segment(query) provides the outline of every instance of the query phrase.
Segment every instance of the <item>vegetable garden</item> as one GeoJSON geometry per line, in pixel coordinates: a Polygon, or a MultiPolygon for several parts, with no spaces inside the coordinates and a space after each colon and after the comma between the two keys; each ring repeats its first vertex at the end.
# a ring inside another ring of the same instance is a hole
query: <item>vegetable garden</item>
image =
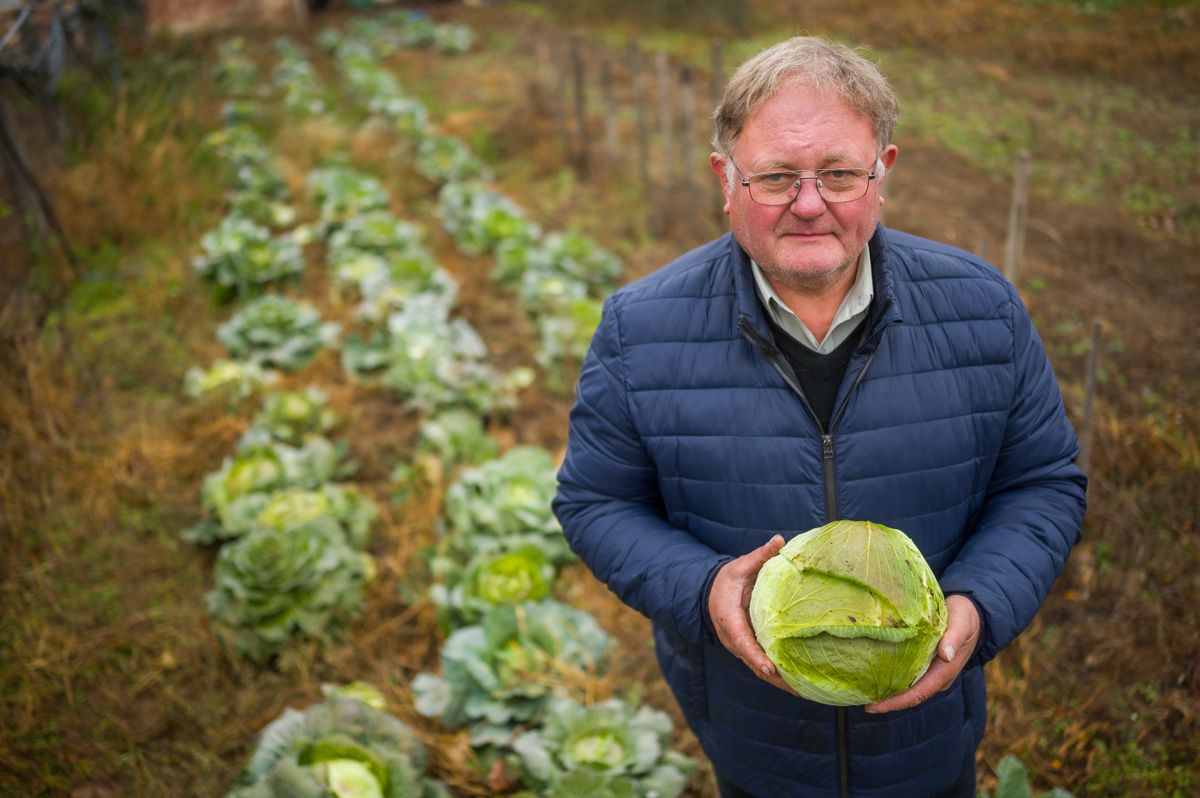
{"type": "MultiPolygon", "coordinates": [[[[696,221],[655,218],[651,200],[612,175],[580,176],[549,130],[552,120],[515,103],[524,91],[545,102],[544,87],[516,81],[547,21],[539,14],[459,10],[432,16],[404,11],[334,17],[295,35],[261,32],[145,45],[122,90],[82,81],[61,88],[83,131],[51,184],[85,271],[62,265],[49,245],[32,255],[32,275],[9,308],[5,372],[17,376],[0,395],[5,445],[0,502],[13,541],[4,563],[6,619],[0,650],[0,691],[7,728],[0,756],[0,793],[17,795],[390,796],[713,796],[708,767],[657,673],[646,622],[618,603],[575,561],[550,510],[575,376],[608,292],[718,231],[709,201],[696,201],[696,221]]],[[[1194,362],[1144,409],[1115,401],[1098,417],[1100,518],[1038,624],[990,669],[994,713],[980,765],[981,785],[1019,787],[1028,776],[1010,753],[1032,762],[1039,781],[1100,794],[1184,795],[1195,786],[1198,650],[1162,639],[1197,627],[1175,610],[1196,599],[1195,494],[1194,362]],[[1147,591],[1167,607],[1132,645],[1169,649],[1170,678],[1119,662],[1101,635],[1071,631],[1092,616],[1085,602],[1147,601],[1147,591]],[[1135,682],[1099,719],[1073,720],[1063,703],[1088,710],[1087,674],[1060,675],[1079,651],[1135,682]],[[1133,517],[1180,550],[1173,564],[1152,559],[1140,578],[1113,564],[1116,552],[1145,551],[1147,538],[1121,538],[1133,517]],[[1114,721],[1144,712],[1140,734],[1118,734],[1114,721]]],[[[1035,295],[1061,276],[1034,253],[1031,303],[1078,417],[1080,305],[1056,307],[1035,295]]],[[[902,228],[912,184],[899,184],[887,207],[902,228]]],[[[1138,363],[1125,368],[1113,347],[1112,379],[1137,380],[1138,363]]]]}

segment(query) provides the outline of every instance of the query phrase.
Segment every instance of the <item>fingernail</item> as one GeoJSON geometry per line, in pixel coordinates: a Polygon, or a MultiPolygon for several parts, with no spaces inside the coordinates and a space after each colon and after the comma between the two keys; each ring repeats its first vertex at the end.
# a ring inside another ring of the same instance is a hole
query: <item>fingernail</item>
{"type": "Polygon", "coordinates": [[[864,707],[864,711],[868,714],[879,714],[878,710],[864,707]]]}
{"type": "Polygon", "coordinates": [[[765,665],[760,666],[760,670],[764,675],[769,677],[773,675],[773,672],[770,666],[765,665]]]}
{"type": "Polygon", "coordinates": [[[945,658],[947,662],[952,661],[954,657],[956,652],[955,647],[951,645],[946,645],[943,650],[945,658]]]}

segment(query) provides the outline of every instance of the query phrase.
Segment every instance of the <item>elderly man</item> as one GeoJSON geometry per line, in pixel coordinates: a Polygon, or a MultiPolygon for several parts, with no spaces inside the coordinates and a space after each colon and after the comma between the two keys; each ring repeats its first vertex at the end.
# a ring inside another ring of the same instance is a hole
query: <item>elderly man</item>
{"type": "Polygon", "coordinates": [[[721,185],[732,231],[611,296],[582,370],[555,507],[569,542],[592,571],[628,604],[653,620],[658,660],[685,716],[713,763],[723,796],[972,796],[975,791],[975,753],[986,725],[983,665],[1027,627],[1063,566],[1083,520],[1085,479],[1073,462],[1079,448],[1042,345],[1016,292],[993,268],[967,253],[879,226],[882,181],[898,159],[891,137],[898,110],[893,92],[875,67],[850,49],[800,36],[762,52],[737,70],[716,111],[712,167],[721,185]],[[788,690],[755,639],[746,611],[756,573],[790,535],[845,517],[876,522],[905,531],[921,549],[947,596],[948,626],[929,671],[905,692],[873,705],[837,709],[806,701],[788,690]]]}

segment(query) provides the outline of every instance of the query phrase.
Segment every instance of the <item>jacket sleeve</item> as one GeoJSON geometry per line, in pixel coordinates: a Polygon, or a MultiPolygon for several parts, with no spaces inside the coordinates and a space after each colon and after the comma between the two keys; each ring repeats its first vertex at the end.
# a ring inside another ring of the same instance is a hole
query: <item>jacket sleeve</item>
{"type": "Polygon", "coordinates": [[[721,555],[666,520],[655,464],[644,446],[631,407],[620,328],[618,297],[609,298],[580,373],[576,401],[570,413],[568,446],[553,507],[570,545],[590,570],[624,602],[660,625],[693,642],[716,642],[706,607],[709,589],[719,567],[733,558],[721,555]]]}
{"type": "Polygon", "coordinates": [[[944,592],[965,594],[982,612],[983,636],[977,647],[974,662],[981,664],[993,658],[1029,625],[1064,566],[1070,550],[1078,540],[1085,507],[1086,477],[1074,463],[1079,451],[1077,437],[1066,416],[1058,384],[1039,337],[1018,295],[1009,287],[1013,330],[1014,389],[1004,437],[978,522],[953,563],[944,571],[941,581],[944,592]]]}

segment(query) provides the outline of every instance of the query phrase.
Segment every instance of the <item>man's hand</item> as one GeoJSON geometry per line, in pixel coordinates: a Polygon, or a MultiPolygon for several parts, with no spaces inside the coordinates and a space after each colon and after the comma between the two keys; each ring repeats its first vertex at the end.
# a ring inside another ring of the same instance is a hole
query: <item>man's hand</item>
{"type": "Polygon", "coordinates": [[[882,701],[863,707],[869,713],[884,713],[916,706],[939,692],[949,688],[974,652],[980,629],[980,619],[974,602],[962,595],[951,595],[946,600],[948,620],[946,632],[938,643],[935,655],[926,673],[905,691],[882,701]]]}
{"type": "Polygon", "coordinates": [[[713,581],[708,598],[708,611],[719,639],[723,646],[744,663],[761,679],[785,691],[793,692],[778,675],[775,667],[759,645],[750,623],[748,608],[756,577],[762,566],[782,548],[785,542],[782,536],[776,535],[764,545],[722,566],[713,581]]]}

